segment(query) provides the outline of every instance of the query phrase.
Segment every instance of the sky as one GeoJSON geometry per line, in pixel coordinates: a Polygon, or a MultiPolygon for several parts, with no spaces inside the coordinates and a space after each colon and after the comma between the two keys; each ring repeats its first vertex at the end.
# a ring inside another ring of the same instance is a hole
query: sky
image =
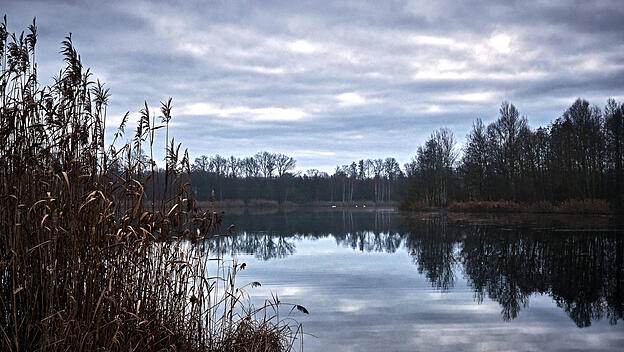
{"type": "MultiPolygon", "coordinates": [[[[0,12],[6,13],[10,31],[22,32],[36,16],[39,34],[37,56],[40,80],[48,84],[61,68],[60,43],[69,32],[85,66],[110,89],[107,126],[109,139],[126,111],[136,118],[145,100],[156,113],[161,101],[174,98],[170,134],[188,150],[192,159],[200,155],[248,156],[264,150],[290,155],[297,160],[297,171],[315,168],[330,172],[337,166],[359,159],[394,157],[402,164],[409,161],[432,132],[442,126],[453,130],[460,149],[475,117],[487,123],[496,120],[501,101],[511,101],[534,127],[545,126],[562,114],[579,96],[602,108],[610,97],[624,102],[624,1],[432,1],[420,0],[388,1],[77,1],[0,1],[0,12]]],[[[165,153],[156,152],[161,160],[165,153]]]]}

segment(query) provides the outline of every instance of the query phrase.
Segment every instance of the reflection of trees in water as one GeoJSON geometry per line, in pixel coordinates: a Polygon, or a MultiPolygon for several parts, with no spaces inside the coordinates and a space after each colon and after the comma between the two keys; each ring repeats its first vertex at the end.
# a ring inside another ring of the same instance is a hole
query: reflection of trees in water
{"type": "Polygon", "coordinates": [[[407,250],[420,273],[425,275],[436,289],[447,290],[454,286],[456,269],[461,267],[478,300],[482,301],[486,296],[500,304],[503,319],[510,320],[517,317],[521,309],[528,306],[530,296],[535,293],[549,294],[580,328],[588,326],[595,320],[605,318],[613,324],[624,317],[624,240],[621,233],[609,232],[574,232],[538,231],[523,227],[502,228],[498,226],[453,222],[442,216],[400,220],[396,214],[380,212],[333,212],[329,213],[308,213],[276,215],[260,220],[234,219],[237,226],[248,231],[237,236],[221,237],[211,243],[212,250],[224,247],[230,253],[243,252],[253,254],[262,259],[281,258],[294,253],[296,239],[300,237],[314,239],[333,237],[337,244],[358,250],[393,253],[403,246],[407,250]],[[270,230],[271,235],[259,229],[270,230]]]}
{"type": "Polygon", "coordinates": [[[580,236],[570,236],[559,244],[557,250],[566,253],[554,267],[559,271],[552,273],[562,279],[556,281],[552,289],[557,304],[565,310],[575,321],[581,327],[590,325],[591,321],[606,316],[613,323],[623,317],[624,280],[622,273],[624,268],[622,263],[623,249],[623,239],[613,236],[606,240],[595,236],[580,236]],[[615,309],[604,309],[611,307],[615,309]]]}
{"type": "Polygon", "coordinates": [[[482,300],[486,292],[490,299],[498,301],[501,305],[503,319],[508,320],[516,318],[520,310],[528,305],[528,297],[534,293],[544,293],[547,289],[547,283],[542,273],[543,264],[541,261],[543,257],[540,246],[536,246],[536,242],[524,240],[515,232],[498,230],[486,227],[475,226],[464,229],[467,233],[463,240],[460,255],[465,273],[479,300],[482,300]]]}
{"type": "Polygon", "coordinates": [[[240,253],[253,254],[258,258],[263,260],[267,260],[275,258],[282,258],[294,254],[295,250],[294,239],[291,237],[274,235],[267,233],[241,233],[234,236],[221,236],[215,237],[208,241],[208,246],[211,253],[226,253],[232,255],[240,253]]]}
{"type": "Polygon", "coordinates": [[[455,279],[454,269],[458,263],[455,254],[456,245],[459,239],[459,232],[453,227],[442,217],[434,217],[419,221],[419,222],[413,225],[418,225],[414,232],[408,232],[405,236],[405,246],[417,267],[420,274],[425,274],[435,288],[445,290],[454,287],[455,279]]]}
{"type": "Polygon", "coordinates": [[[441,217],[408,222],[409,233],[404,244],[420,268],[423,268],[434,286],[446,288],[454,284],[446,276],[452,277],[452,266],[459,262],[469,283],[475,291],[478,300],[482,300],[486,294],[501,305],[503,319],[508,320],[516,318],[521,309],[528,306],[530,296],[535,293],[549,294],[579,327],[590,326],[592,321],[606,317],[613,324],[624,317],[624,266],[622,262],[624,257],[624,241],[620,233],[593,231],[588,232],[578,231],[561,232],[553,231],[537,231],[526,227],[502,228],[496,226],[449,223],[441,217]],[[454,246],[460,250],[454,252],[454,246]]]}
{"type": "Polygon", "coordinates": [[[337,244],[343,246],[362,251],[371,252],[379,252],[394,253],[401,247],[402,237],[399,233],[376,233],[372,231],[358,231],[351,233],[341,233],[332,235],[335,239],[337,244]]]}
{"type": "Polygon", "coordinates": [[[472,226],[468,230],[462,245],[461,258],[466,275],[478,295],[483,295],[485,291],[490,298],[499,302],[503,308],[502,314],[505,319],[514,319],[522,307],[527,305],[529,296],[534,293],[546,293],[552,296],[558,306],[562,308],[579,327],[591,326],[591,321],[607,316],[611,324],[623,318],[624,281],[622,275],[624,271],[622,260],[624,253],[622,246],[623,239],[613,233],[581,232],[558,233],[553,231],[543,232],[536,232],[529,229],[514,229],[506,231],[492,227],[472,226]]]}
{"type": "Polygon", "coordinates": [[[238,215],[225,215],[223,225],[235,224],[237,228],[249,233],[268,232],[279,235],[285,235],[302,234],[312,238],[323,238],[331,234],[342,234],[358,232],[372,232],[376,234],[381,234],[391,232],[396,228],[397,218],[395,213],[379,211],[362,211],[358,212],[348,211],[334,211],[330,212],[301,212],[269,214],[260,216],[238,215]]]}
{"type": "Polygon", "coordinates": [[[395,215],[387,212],[359,212],[342,211],[338,212],[305,214],[283,213],[257,217],[241,216],[228,218],[224,223],[235,223],[237,228],[244,229],[231,236],[220,236],[212,238],[208,245],[212,252],[218,251],[232,254],[241,253],[252,254],[261,259],[266,260],[288,256],[295,252],[295,240],[300,237],[315,239],[332,237],[340,245],[363,251],[385,252],[392,253],[396,252],[401,246],[403,236],[395,232],[390,232],[394,225],[395,215]]]}
{"type": "MultiPolygon", "coordinates": [[[[400,248],[402,240],[401,235],[392,230],[393,226],[394,214],[386,212],[342,212],[342,228],[332,227],[331,236],[335,238],[337,244],[362,251],[394,253],[400,248]]],[[[321,232],[307,232],[305,236],[315,238],[326,237],[328,232],[319,231],[321,232]]]]}

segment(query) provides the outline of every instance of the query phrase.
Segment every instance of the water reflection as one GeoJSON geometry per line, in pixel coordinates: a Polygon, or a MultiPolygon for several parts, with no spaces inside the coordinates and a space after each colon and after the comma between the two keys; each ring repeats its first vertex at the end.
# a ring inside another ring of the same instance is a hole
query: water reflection
{"type": "Polygon", "coordinates": [[[475,291],[482,297],[487,293],[488,297],[499,302],[503,308],[503,316],[507,319],[514,319],[522,307],[528,305],[528,297],[534,293],[549,294],[579,327],[590,326],[592,320],[600,319],[606,316],[612,324],[623,317],[624,279],[624,268],[622,260],[624,252],[622,235],[611,232],[576,232],[558,233],[551,231],[532,231],[528,229],[512,229],[504,232],[496,228],[479,226],[470,228],[462,242],[461,258],[464,269],[475,291]]]}
{"type": "Polygon", "coordinates": [[[236,235],[211,239],[210,246],[212,251],[221,250],[230,254],[242,253],[251,254],[262,260],[286,257],[295,254],[297,240],[306,239],[333,238],[337,245],[365,252],[379,252],[394,253],[403,249],[409,254],[419,274],[423,274],[435,289],[443,291],[452,290],[461,274],[473,290],[479,303],[488,298],[499,303],[503,320],[514,320],[521,310],[529,305],[529,298],[536,293],[547,295],[580,327],[588,327],[596,320],[607,319],[612,325],[624,317],[624,233],[615,231],[573,229],[561,232],[561,223],[546,228],[532,224],[501,225],[453,219],[437,214],[416,218],[404,217],[392,212],[304,212],[248,216],[242,215],[227,217],[226,221],[235,223],[240,230],[236,235]]]}

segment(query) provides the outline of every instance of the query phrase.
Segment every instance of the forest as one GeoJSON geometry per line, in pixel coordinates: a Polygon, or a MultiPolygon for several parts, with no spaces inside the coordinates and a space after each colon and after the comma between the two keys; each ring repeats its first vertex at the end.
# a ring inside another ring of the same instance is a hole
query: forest
{"type": "Polygon", "coordinates": [[[231,156],[227,158],[218,155],[197,157],[191,167],[191,178],[198,200],[208,200],[213,189],[217,200],[231,199],[248,201],[258,199],[286,202],[306,203],[318,201],[335,202],[348,202],[363,201],[386,202],[400,199],[404,174],[395,158],[361,160],[337,167],[333,175],[314,169],[308,169],[305,173],[293,172],[297,162],[294,158],[280,153],[275,154],[264,151],[250,157],[238,158],[231,156]]]}
{"type": "Polygon", "coordinates": [[[279,153],[261,152],[244,158],[201,155],[191,166],[191,178],[198,200],[208,200],[213,189],[217,200],[250,200],[259,199],[286,202],[306,203],[318,201],[341,202],[370,201],[377,202],[400,201],[405,208],[445,207],[452,203],[478,201],[507,201],[523,203],[549,202],[554,204],[572,200],[604,200],[616,209],[621,208],[624,198],[623,176],[622,166],[624,158],[624,105],[610,98],[603,110],[579,98],[559,117],[546,127],[531,128],[528,121],[511,102],[502,102],[497,119],[486,126],[481,119],[476,119],[467,135],[463,148],[459,148],[456,138],[449,128],[439,128],[416,151],[416,155],[402,167],[394,157],[361,160],[337,167],[332,175],[312,168],[303,173],[293,171],[298,163],[293,157],[279,153]]]}
{"type": "Polygon", "coordinates": [[[502,200],[524,203],[547,202],[555,203],[573,200],[601,200],[609,202],[613,208],[621,208],[623,199],[623,152],[624,130],[623,122],[624,104],[609,99],[604,109],[591,105],[585,100],[579,98],[548,126],[531,129],[526,116],[521,116],[517,108],[509,102],[502,102],[497,120],[486,126],[480,119],[475,119],[462,150],[457,150],[455,138],[449,130],[444,128],[437,131],[418,149],[415,158],[405,166],[409,186],[405,202],[407,206],[421,204],[432,206],[445,206],[454,201],[495,201],[502,200]]]}

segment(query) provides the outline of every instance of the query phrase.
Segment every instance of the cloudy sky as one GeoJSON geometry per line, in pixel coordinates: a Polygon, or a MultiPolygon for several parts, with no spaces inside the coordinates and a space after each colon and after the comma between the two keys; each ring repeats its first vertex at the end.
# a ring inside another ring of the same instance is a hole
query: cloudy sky
{"type": "Polygon", "coordinates": [[[488,122],[496,119],[500,102],[508,99],[528,118],[532,127],[548,124],[579,96],[603,107],[608,97],[624,101],[624,3],[620,1],[437,1],[237,1],[154,1],[43,1],[39,2],[0,0],[0,10],[7,14],[10,31],[23,31],[36,15],[39,29],[38,61],[41,79],[47,81],[61,69],[60,42],[70,32],[85,64],[110,88],[109,126],[116,125],[127,110],[136,116],[145,99],[153,109],[169,97],[173,97],[173,134],[194,157],[203,154],[247,156],[261,150],[286,153],[298,159],[298,170],[314,168],[330,171],[337,165],[363,158],[396,157],[400,163],[407,162],[432,131],[442,126],[452,129],[461,143],[476,116],[488,122]]]}

